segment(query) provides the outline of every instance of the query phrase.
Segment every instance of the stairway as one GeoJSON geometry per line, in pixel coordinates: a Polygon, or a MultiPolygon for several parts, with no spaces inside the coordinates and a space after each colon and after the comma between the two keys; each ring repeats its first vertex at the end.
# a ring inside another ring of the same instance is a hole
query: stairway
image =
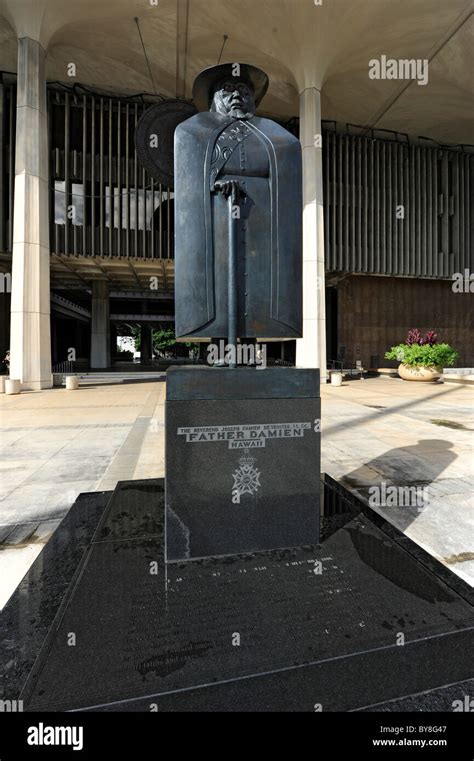
{"type": "Polygon", "coordinates": [[[66,375],[74,375],[78,377],[80,385],[106,385],[126,383],[137,382],[165,381],[167,373],[163,370],[152,370],[150,371],[141,371],[121,372],[107,371],[103,372],[97,371],[70,373],[64,373],[61,384],[64,387],[66,382],[66,375]]]}

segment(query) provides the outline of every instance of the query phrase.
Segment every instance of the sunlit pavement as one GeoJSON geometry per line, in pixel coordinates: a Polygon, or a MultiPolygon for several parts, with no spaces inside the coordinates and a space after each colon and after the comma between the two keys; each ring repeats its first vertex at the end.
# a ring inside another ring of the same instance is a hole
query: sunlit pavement
{"type": "Polygon", "coordinates": [[[0,396],[0,608],[3,606],[42,548],[80,493],[84,492],[113,490],[118,481],[164,476],[164,383],[149,382],[103,386],[82,386],[76,391],[67,391],[61,388],[15,396],[0,396]]]}
{"type": "MultiPolygon", "coordinates": [[[[164,477],[164,382],[147,382],[96,387],[83,385],[76,392],[57,389],[0,398],[0,608],[5,603],[54,530],[81,492],[113,490],[118,481],[164,477]]],[[[407,535],[465,579],[474,585],[474,523],[472,466],[474,418],[474,390],[472,386],[413,383],[386,377],[345,382],[341,388],[326,386],[322,387],[322,469],[367,500],[380,492],[369,491],[373,486],[380,490],[382,501],[389,486],[424,488],[425,503],[405,506],[373,506],[407,535]]]]}
{"type": "Polygon", "coordinates": [[[341,388],[326,386],[322,389],[323,405],[322,469],[369,502],[374,509],[465,580],[474,586],[474,489],[473,466],[474,390],[472,386],[408,382],[393,378],[383,377],[346,382],[341,388]],[[392,491],[397,501],[390,500],[390,486],[402,487],[392,491]],[[412,498],[416,489],[416,500],[408,498],[407,487],[412,487],[412,498]]]}

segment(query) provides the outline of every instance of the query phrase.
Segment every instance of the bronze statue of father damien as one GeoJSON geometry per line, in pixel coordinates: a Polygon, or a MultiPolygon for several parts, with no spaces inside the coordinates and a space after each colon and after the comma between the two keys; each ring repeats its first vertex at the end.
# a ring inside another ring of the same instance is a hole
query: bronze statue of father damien
{"type": "Polygon", "coordinates": [[[268,88],[268,76],[252,65],[228,63],[207,69],[196,78],[193,90],[195,104],[200,112],[179,125],[175,133],[175,232],[176,336],[195,340],[226,339],[233,344],[236,339],[278,339],[299,338],[302,333],[302,170],[300,142],[279,124],[254,115],[268,88]]]}

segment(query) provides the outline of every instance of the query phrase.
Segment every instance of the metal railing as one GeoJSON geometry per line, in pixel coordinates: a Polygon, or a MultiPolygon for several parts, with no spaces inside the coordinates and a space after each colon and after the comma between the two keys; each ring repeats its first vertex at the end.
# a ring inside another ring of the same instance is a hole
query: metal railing
{"type": "Polygon", "coordinates": [[[52,373],[74,373],[76,368],[75,367],[75,363],[72,361],[63,361],[52,366],[52,373]]]}

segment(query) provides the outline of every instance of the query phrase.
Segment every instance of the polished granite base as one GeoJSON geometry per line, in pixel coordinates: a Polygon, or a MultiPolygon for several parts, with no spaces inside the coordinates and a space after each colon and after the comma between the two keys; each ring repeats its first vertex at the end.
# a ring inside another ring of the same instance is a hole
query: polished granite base
{"type": "Polygon", "coordinates": [[[176,367],[167,373],[165,413],[166,451],[166,558],[168,562],[297,547],[319,541],[320,418],[321,414],[319,370],[279,367],[268,368],[260,372],[254,368],[176,367]]]}
{"type": "Polygon", "coordinates": [[[408,699],[414,710],[435,710],[443,696],[461,693],[472,674],[474,621],[471,589],[329,478],[325,477],[321,545],[165,565],[163,544],[164,482],[159,480],[122,482],[112,494],[89,494],[80,497],[0,615],[0,698],[23,700],[26,711],[66,710],[139,711],[234,711],[395,710],[402,710],[408,699]]]}

